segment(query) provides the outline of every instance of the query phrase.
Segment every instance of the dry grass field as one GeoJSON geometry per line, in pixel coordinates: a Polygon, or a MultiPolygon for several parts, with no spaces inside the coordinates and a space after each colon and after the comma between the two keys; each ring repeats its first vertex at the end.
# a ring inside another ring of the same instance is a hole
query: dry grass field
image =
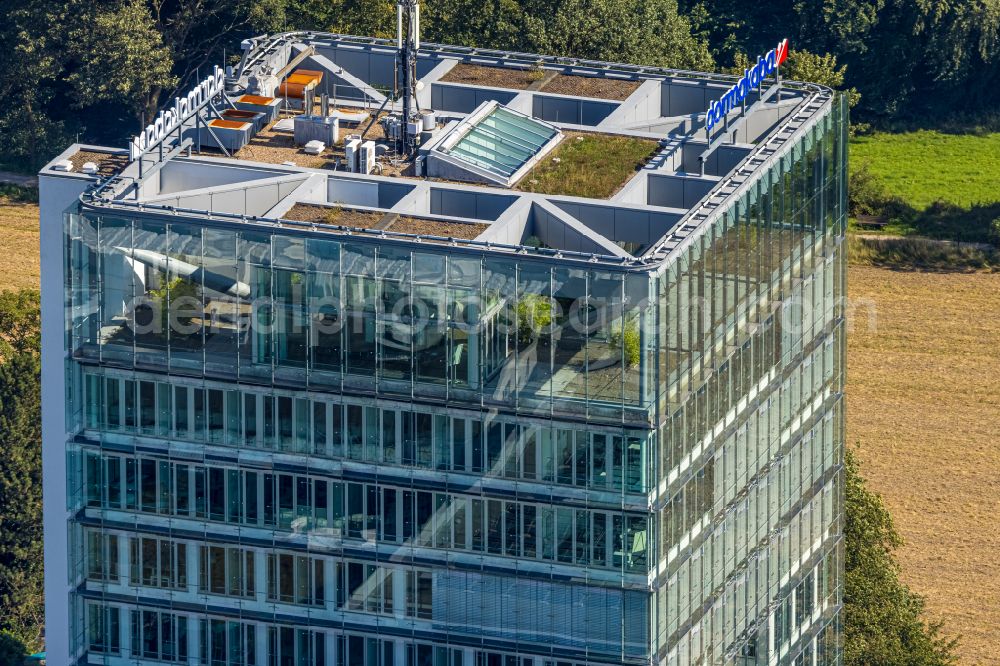
{"type": "Polygon", "coordinates": [[[905,582],[927,598],[929,616],[945,620],[948,634],[962,634],[958,652],[963,666],[1000,664],[1000,410],[1000,274],[904,272],[854,265],[849,270],[849,295],[856,302],[864,298],[877,306],[876,328],[867,331],[867,312],[860,308],[848,341],[848,444],[860,443],[863,469],[871,488],[883,495],[906,542],[899,554],[905,582]]]}
{"type": "Polygon", "coordinates": [[[38,206],[34,204],[14,203],[0,195],[0,263],[0,291],[39,287],[39,231],[38,206]]]}

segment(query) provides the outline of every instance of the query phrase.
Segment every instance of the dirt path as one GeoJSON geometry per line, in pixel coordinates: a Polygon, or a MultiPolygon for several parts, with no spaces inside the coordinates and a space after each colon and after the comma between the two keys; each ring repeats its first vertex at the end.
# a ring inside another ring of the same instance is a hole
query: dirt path
{"type": "Polygon", "coordinates": [[[0,183],[4,183],[16,185],[23,187],[38,187],[38,177],[33,175],[28,175],[7,171],[0,170],[0,183]]]}
{"type": "Polygon", "coordinates": [[[918,273],[854,266],[849,269],[849,292],[854,303],[864,298],[877,306],[876,330],[867,330],[867,310],[861,309],[848,340],[848,444],[861,443],[862,466],[872,488],[884,496],[906,543],[899,553],[904,580],[927,598],[930,616],[945,619],[947,632],[962,635],[959,651],[962,665],[1000,665],[1000,427],[1000,274],[918,273]]]}

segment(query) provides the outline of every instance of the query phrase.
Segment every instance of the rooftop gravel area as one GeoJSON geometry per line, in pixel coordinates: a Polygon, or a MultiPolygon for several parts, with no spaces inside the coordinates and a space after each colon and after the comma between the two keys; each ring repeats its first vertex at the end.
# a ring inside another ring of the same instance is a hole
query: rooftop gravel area
{"type": "Polygon", "coordinates": [[[541,92],[621,101],[625,99],[641,85],[640,81],[573,75],[558,74],[540,88],[541,92]]]}
{"type": "Polygon", "coordinates": [[[357,210],[335,206],[321,206],[308,204],[296,203],[281,218],[295,221],[320,223],[359,228],[375,228],[386,214],[382,212],[357,210]]]}
{"type": "Polygon", "coordinates": [[[472,240],[488,228],[489,224],[434,220],[402,216],[397,218],[388,225],[387,229],[391,231],[419,235],[429,235],[454,238],[465,240],[472,240]]]}
{"type": "Polygon", "coordinates": [[[633,80],[565,74],[538,68],[519,69],[459,63],[443,76],[440,80],[444,82],[500,88],[535,91],[540,92],[620,101],[625,99],[640,86],[641,82],[633,80]]]}
{"type": "Polygon", "coordinates": [[[400,215],[388,212],[358,210],[336,206],[323,206],[311,204],[296,203],[281,218],[302,222],[310,222],[366,229],[376,229],[416,235],[425,235],[468,240],[474,239],[490,225],[484,223],[480,223],[427,219],[400,215]]]}
{"type": "Polygon", "coordinates": [[[73,166],[73,172],[81,172],[83,165],[87,162],[92,162],[96,164],[98,168],[98,174],[103,177],[108,177],[114,175],[122,170],[128,164],[129,159],[127,154],[117,154],[102,152],[84,150],[80,150],[73,155],[69,159],[73,166]]]}
{"type": "Polygon", "coordinates": [[[523,90],[545,77],[545,71],[538,69],[522,69],[495,67],[462,63],[458,63],[439,80],[443,82],[458,83],[470,85],[523,90]]]}

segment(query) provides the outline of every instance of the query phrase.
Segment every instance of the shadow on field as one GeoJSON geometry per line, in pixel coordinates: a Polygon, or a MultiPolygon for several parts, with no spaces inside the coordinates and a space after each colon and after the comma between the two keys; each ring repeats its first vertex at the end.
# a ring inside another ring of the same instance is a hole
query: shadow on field
{"type": "Polygon", "coordinates": [[[985,204],[975,204],[965,207],[944,201],[936,201],[923,210],[917,210],[907,204],[897,200],[889,200],[883,210],[883,216],[903,226],[911,228],[915,234],[927,238],[965,243],[984,243],[994,245],[1000,244],[1000,202],[985,204]]]}
{"type": "Polygon", "coordinates": [[[26,187],[18,185],[6,183],[0,183],[0,203],[38,203],[38,187],[26,187]]]}
{"type": "Polygon", "coordinates": [[[921,238],[861,236],[850,234],[848,238],[848,261],[857,265],[869,265],[903,271],[947,272],[1000,271],[1000,250],[989,244],[960,242],[921,238]]]}

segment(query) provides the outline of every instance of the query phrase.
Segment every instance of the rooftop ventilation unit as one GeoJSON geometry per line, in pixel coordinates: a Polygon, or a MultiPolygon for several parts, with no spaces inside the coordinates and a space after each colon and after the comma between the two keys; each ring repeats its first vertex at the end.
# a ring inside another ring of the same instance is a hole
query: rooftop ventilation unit
{"type": "Polygon", "coordinates": [[[320,155],[325,148],[324,142],[317,140],[310,140],[305,144],[304,151],[306,154],[315,155],[320,155]]]}
{"type": "Polygon", "coordinates": [[[336,144],[339,131],[339,120],[335,117],[328,117],[303,114],[295,117],[293,122],[294,142],[298,145],[305,144],[310,141],[317,140],[331,146],[336,144]]]}

